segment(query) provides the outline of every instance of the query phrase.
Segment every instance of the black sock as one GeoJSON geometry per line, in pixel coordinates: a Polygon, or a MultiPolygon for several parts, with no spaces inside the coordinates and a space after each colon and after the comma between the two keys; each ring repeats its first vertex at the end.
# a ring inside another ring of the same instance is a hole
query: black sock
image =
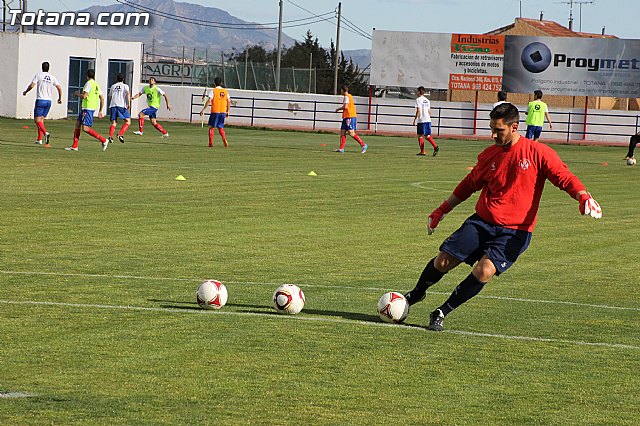
{"type": "Polygon", "coordinates": [[[486,283],[481,282],[471,273],[456,287],[454,291],[443,305],[437,309],[440,309],[445,316],[464,303],[478,294],[482,289],[486,283]]]}
{"type": "Polygon", "coordinates": [[[432,258],[424,269],[414,289],[405,295],[410,305],[412,305],[424,299],[427,289],[439,281],[439,280],[446,274],[437,270],[434,265],[435,258],[432,258]]]}
{"type": "Polygon", "coordinates": [[[640,141],[640,136],[636,135],[632,135],[630,139],[630,142],[628,150],[627,157],[633,157],[634,155],[634,151],[636,146],[640,141]]]}

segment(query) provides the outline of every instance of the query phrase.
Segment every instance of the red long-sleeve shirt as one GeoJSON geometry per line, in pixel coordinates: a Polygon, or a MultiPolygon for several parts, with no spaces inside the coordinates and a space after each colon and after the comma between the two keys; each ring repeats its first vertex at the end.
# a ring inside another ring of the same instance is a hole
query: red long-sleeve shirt
{"type": "Polygon", "coordinates": [[[575,199],[578,192],[586,190],[582,183],[567,167],[561,160],[555,151],[546,145],[521,137],[515,145],[508,147],[493,145],[479,154],[477,164],[455,189],[453,193],[457,198],[464,200],[477,190],[482,190],[476,206],[476,212],[484,221],[509,228],[532,232],[535,226],[540,199],[547,179],[575,199]]]}

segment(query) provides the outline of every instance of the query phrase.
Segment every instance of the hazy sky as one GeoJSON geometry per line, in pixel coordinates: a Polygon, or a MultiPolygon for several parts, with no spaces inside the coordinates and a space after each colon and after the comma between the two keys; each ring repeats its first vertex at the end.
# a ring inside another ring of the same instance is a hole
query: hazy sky
{"type": "MultiPolygon", "coordinates": [[[[522,10],[522,17],[537,19],[543,10],[545,20],[552,20],[568,27],[569,17],[569,0],[342,0],[343,17],[370,35],[373,28],[382,30],[457,33],[483,33],[512,23],[522,10]]],[[[640,14],[640,0],[594,0],[590,3],[580,0],[573,1],[583,1],[580,23],[580,5],[573,4],[574,30],[598,33],[606,26],[606,32],[622,38],[640,39],[640,29],[637,19],[640,14]]],[[[243,20],[260,23],[278,23],[279,0],[187,0],[186,2],[219,8],[243,20]]],[[[337,9],[338,0],[283,0],[283,21],[289,21],[312,17],[309,11],[316,15],[323,15],[337,9]]],[[[329,22],[323,21],[298,27],[284,28],[285,34],[301,40],[308,28],[317,36],[321,45],[327,48],[336,36],[336,20],[329,15],[329,22]]],[[[79,10],[94,5],[114,4],[116,0],[29,0],[28,5],[30,10],[41,8],[48,11],[79,10]]],[[[343,27],[340,38],[340,47],[344,50],[371,48],[370,40],[343,27]]]]}

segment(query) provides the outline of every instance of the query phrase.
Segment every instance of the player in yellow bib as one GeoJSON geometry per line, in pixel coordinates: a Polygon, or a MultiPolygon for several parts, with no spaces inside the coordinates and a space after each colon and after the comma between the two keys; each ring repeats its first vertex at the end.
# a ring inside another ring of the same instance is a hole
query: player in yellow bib
{"type": "Polygon", "coordinates": [[[102,150],[105,151],[108,147],[108,141],[102,136],[92,129],[94,114],[95,110],[98,109],[98,119],[103,117],[104,98],[98,84],[95,80],[95,70],[89,69],[87,72],[87,81],[81,92],[77,91],[73,94],[82,99],[81,110],[77,119],[72,146],[64,149],[71,151],[78,151],[78,147],[80,135],[80,129],[86,133],[99,140],[102,144],[102,150]]]}
{"type": "Polygon", "coordinates": [[[541,90],[536,90],[534,93],[534,101],[529,102],[526,121],[527,127],[525,137],[532,140],[537,141],[541,134],[545,116],[549,124],[550,129],[554,129],[548,113],[547,104],[541,100],[543,94],[541,90]]]}
{"type": "Polygon", "coordinates": [[[143,135],[144,119],[145,115],[148,115],[152,124],[158,131],[162,133],[162,137],[169,137],[168,133],[157,121],[157,112],[161,103],[161,97],[164,97],[166,104],[167,110],[171,110],[168,97],[165,92],[156,85],[156,79],[153,77],[149,77],[149,85],[142,88],[140,92],[133,96],[132,101],[143,95],[146,97],[148,107],[140,111],[139,116],[139,130],[132,133],[139,135],[143,135]]]}
{"type": "Polygon", "coordinates": [[[224,129],[225,118],[228,116],[230,104],[230,98],[227,90],[221,86],[222,82],[220,78],[216,77],[214,80],[215,87],[209,91],[206,101],[200,113],[202,117],[208,105],[211,104],[211,112],[208,123],[209,125],[209,147],[213,147],[213,144],[215,128],[218,128],[225,149],[228,145],[224,129]]]}
{"type": "Polygon", "coordinates": [[[341,85],[341,93],[343,97],[342,102],[342,106],[336,109],[335,112],[339,112],[342,111],[342,121],[340,137],[340,145],[336,152],[344,153],[344,149],[346,142],[346,135],[348,132],[350,136],[360,144],[361,148],[361,153],[365,153],[369,146],[363,142],[356,132],[357,117],[356,108],[352,95],[348,93],[349,87],[346,85],[341,85]]]}

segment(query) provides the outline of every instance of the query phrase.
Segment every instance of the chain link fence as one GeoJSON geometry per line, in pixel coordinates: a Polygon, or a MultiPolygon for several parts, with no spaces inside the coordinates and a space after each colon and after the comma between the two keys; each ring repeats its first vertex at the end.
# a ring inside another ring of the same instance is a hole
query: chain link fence
{"type": "MultiPolygon", "coordinates": [[[[147,54],[143,55],[142,71],[141,75],[144,83],[151,77],[155,77],[158,83],[177,85],[203,86],[210,87],[216,77],[220,77],[225,87],[235,89],[267,91],[272,91],[276,89],[276,67],[274,63],[259,63],[251,61],[223,60],[225,54],[221,54],[221,60],[214,61],[196,58],[195,50],[191,58],[184,57],[180,58],[147,54]]],[[[311,68],[282,67],[280,71],[280,91],[303,93],[317,93],[317,78],[318,70],[311,68]]]]}

